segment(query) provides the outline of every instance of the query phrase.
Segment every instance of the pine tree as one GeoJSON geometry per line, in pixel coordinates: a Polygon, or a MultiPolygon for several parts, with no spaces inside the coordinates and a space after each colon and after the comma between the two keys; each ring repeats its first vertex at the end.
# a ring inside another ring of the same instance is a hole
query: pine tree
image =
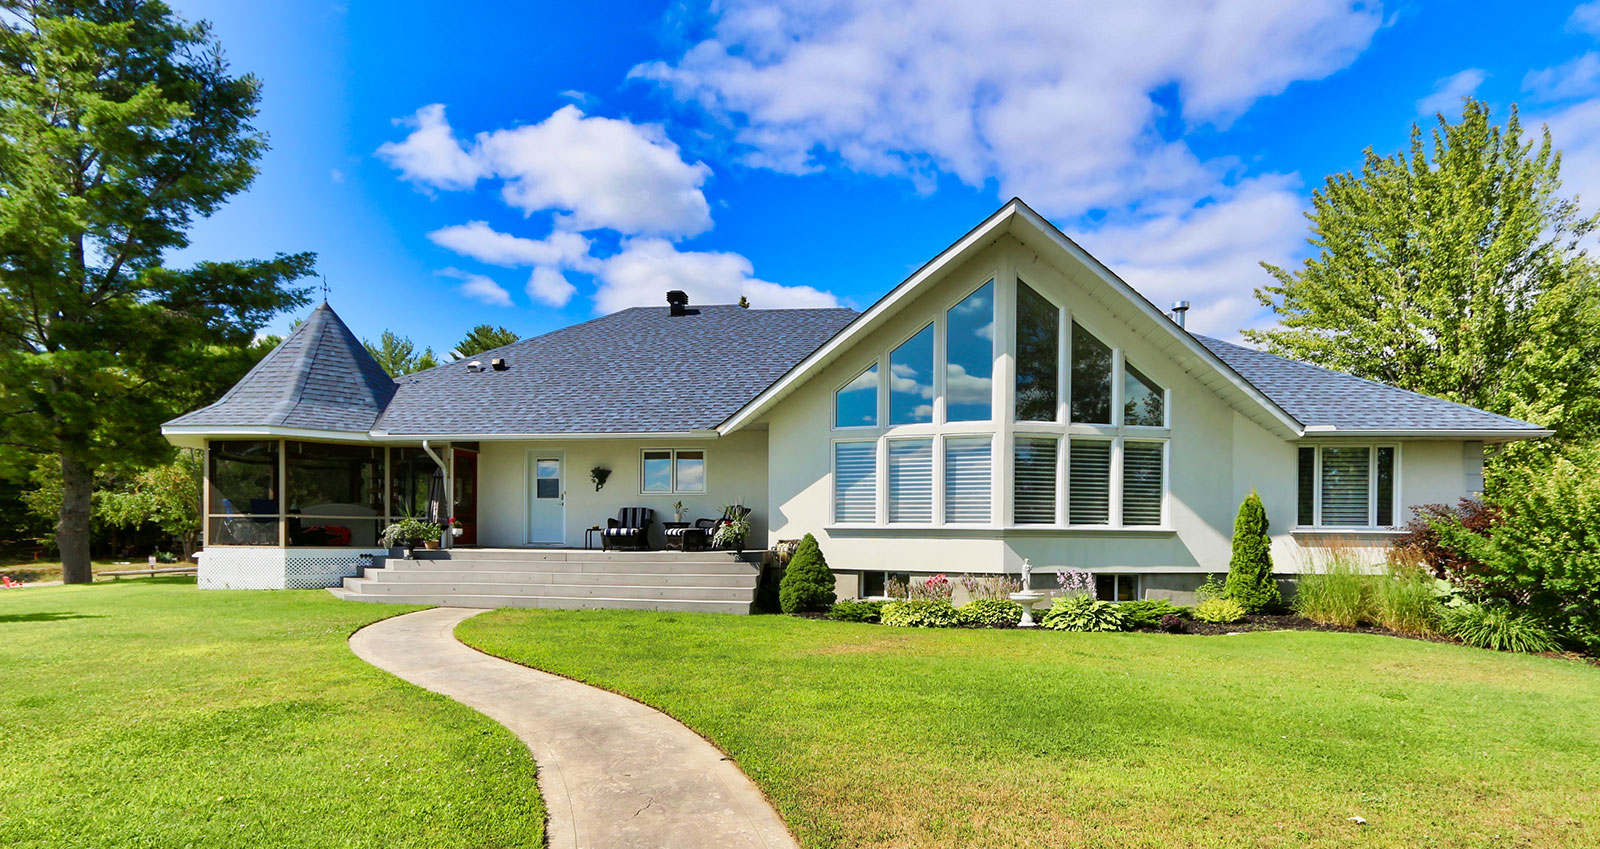
{"type": "Polygon", "coordinates": [[[779,589],[781,610],[786,613],[821,611],[828,609],[836,599],[836,583],[834,574],[828,566],[817,542],[812,534],[808,532],[798,545],[787,567],[779,589]]]}
{"type": "Polygon", "coordinates": [[[1248,612],[1255,613],[1277,609],[1282,606],[1282,598],[1273,576],[1267,513],[1259,496],[1253,489],[1239,509],[1234,526],[1230,564],[1225,586],[1225,596],[1239,602],[1248,612]]]}
{"type": "Polygon", "coordinates": [[[493,326],[485,324],[474,327],[455,348],[452,353],[457,360],[475,356],[494,349],[506,346],[518,341],[519,337],[515,332],[502,326],[493,326]]]}

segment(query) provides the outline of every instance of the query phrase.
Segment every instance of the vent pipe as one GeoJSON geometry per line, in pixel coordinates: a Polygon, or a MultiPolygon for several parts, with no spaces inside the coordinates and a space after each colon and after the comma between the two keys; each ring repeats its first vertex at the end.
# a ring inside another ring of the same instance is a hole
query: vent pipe
{"type": "Polygon", "coordinates": [[[1174,321],[1181,329],[1186,327],[1186,314],[1192,304],[1187,300],[1178,300],[1173,302],[1171,309],[1174,321]]]}
{"type": "Polygon", "coordinates": [[[670,310],[671,316],[682,316],[687,314],[688,297],[687,293],[681,290],[669,290],[666,295],[670,310]]]}

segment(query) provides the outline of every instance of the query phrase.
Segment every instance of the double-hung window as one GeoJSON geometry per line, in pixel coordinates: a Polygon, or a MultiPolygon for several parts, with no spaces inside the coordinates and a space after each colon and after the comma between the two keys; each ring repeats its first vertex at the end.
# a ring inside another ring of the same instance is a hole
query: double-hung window
{"type": "Polygon", "coordinates": [[[1303,527],[1354,528],[1392,527],[1395,523],[1397,448],[1393,446],[1356,445],[1331,445],[1327,446],[1303,446],[1299,449],[1297,468],[1297,524],[1303,527]]]}

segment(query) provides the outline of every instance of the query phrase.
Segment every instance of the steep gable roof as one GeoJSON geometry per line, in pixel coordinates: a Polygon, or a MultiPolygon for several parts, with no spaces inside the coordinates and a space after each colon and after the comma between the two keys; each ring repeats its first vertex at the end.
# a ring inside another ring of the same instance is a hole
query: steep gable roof
{"type": "Polygon", "coordinates": [[[367,432],[394,395],[397,386],[327,303],[322,304],[281,343],[215,403],[168,422],[167,426],[188,428],[200,426],[231,427],[275,427],[338,432],[367,432]]]}
{"type": "Polygon", "coordinates": [[[672,316],[668,308],[635,307],[476,355],[484,370],[474,374],[463,360],[401,378],[399,389],[374,429],[390,435],[446,435],[471,438],[495,435],[677,433],[709,431],[855,318],[850,309],[759,309],[722,305],[693,307],[686,315],[672,316]],[[505,358],[505,372],[489,368],[493,358],[505,358]]]}
{"type": "Polygon", "coordinates": [[[1310,431],[1349,431],[1402,433],[1412,431],[1478,433],[1489,437],[1500,431],[1511,437],[1532,437],[1550,434],[1537,425],[1482,410],[1240,346],[1212,338],[1196,335],[1198,340],[1302,423],[1310,431]]]}
{"type": "Polygon", "coordinates": [[[1008,234],[1059,266],[1084,268],[1097,298],[1119,319],[1141,328],[1157,348],[1244,415],[1285,438],[1299,436],[1302,426],[1275,402],[1175,323],[1122,279],[1018,198],[1014,198],[907,278],[760,395],[728,417],[717,429],[725,434],[749,426],[818,371],[842,354],[854,340],[880,326],[915,298],[917,293],[936,282],[943,271],[959,266],[962,261],[1008,234]]]}

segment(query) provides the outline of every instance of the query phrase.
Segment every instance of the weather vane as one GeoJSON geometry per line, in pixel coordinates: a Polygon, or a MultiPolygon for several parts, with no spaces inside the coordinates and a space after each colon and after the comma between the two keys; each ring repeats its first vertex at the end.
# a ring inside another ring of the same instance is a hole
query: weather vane
{"type": "Polygon", "coordinates": [[[329,299],[330,288],[325,275],[321,275],[322,283],[322,289],[323,299],[326,304],[329,299]]]}

